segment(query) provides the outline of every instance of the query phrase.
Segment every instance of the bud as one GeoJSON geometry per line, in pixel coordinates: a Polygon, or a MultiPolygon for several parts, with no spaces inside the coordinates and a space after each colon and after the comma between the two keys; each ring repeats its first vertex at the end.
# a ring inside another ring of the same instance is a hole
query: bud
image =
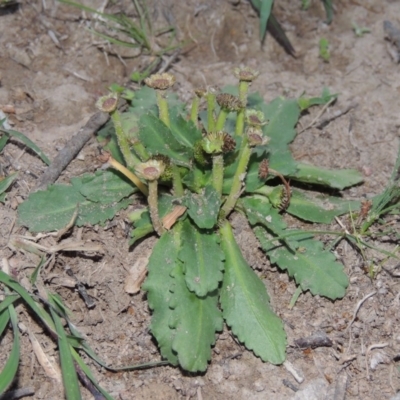
{"type": "Polygon", "coordinates": [[[270,138],[263,135],[263,131],[259,128],[250,126],[251,127],[248,127],[246,132],[248,140],[248,143],[250,147],[260,146],[268,144],[270,138]]]}
{"type": "Polygon", "coordinates": [[[96,106],[99,110],[108,113],[114,112],[117,107],[118,103],[118,94],[116,93],[109,93],[108,95],[100,97],[96,102],[96,106]]]}
{"type": "Polygon", "coordinates": [[[259,167],[258,174],[259,178],[263,180],[267,178],[269,171],[269,163],[268,159],[263,159],[259,165],[259,167]]]}
{"type": "Polygon", "coordinates": [[[238,111],[245,107],[244,106],[237,96],[232,95],[227,93],[221,93],[216,96],[217,103],[219,104],[221,108],[231,112],[234,111],[238,111]]]}
{"type": "Polygon", "coordinates": [[[142,163],[137,164],[135,167],[135,171],[137,175],[141,178],[149,181],[153,181],[159,179],[160,176],[164,173],[165,167],[164,163],[162,161],[156,160],[149,160],[149,161],[142,163]]]}
{"type": "Polygon", "coordinates": [[[200,98],[204,97],[207,93],[207,89],[203,87],[201,88],[195,89],[194,91],[197,97],[200,98]]]}
{"type": "Polygon", "coordinates": [[[221,131],[217,131],[219,132],[211,132],[206,135],[202,140],[202,147],[205,152],[209,154],[215,154],[220,153],[223,151],[224,141],[224,137],[225,133],[221,131]]]}
{"type": "Polygon", "coordinates": [[[252,109],[247,109],[246,112],[245,116],[246,118],[246,122],[251,126],[256,127],[260,127],[266,123],[264,115],[261,111],[259,111],[252,109]]]}
{"type": "Polygon", "coordinates": [[[247,82],[251,82],[257,78],[259,74],[259,72],[248,67],[243,67],[245,68],[235,68],[233,72],[235,77],[241,81],[247,82]]]}
{"type": "Polygon", "coordinates": [[[173,86],[176,80],[175,76],[171,74],[167,73],[163,73],[161,74],[154,74],[144,80],[145,84],[150,87],[154,89],[163,90],[165,90],[173,86]]]}

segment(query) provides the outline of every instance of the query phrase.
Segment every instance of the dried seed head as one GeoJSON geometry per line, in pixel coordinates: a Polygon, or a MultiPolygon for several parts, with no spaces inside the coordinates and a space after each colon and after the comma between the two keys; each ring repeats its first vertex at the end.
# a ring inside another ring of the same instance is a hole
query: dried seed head
{"type": "Polygon", "coordinates": [[[175,76],[171,74],[167,73],[163,73],[161,74],[154,74],[144,80],[145,84],[150,87],[154,89],[163,90],[165,90],[173,86],[176,80],[175,76]]]}
{"type": "Polygon", "coordinates": [[[109,93],[108,95],[100,97],[96,102],[96,106],[99,110],[104,112],[109,113],[113,112],[117,107],[118,101],[118,95],[115,93],[109,93]]]}
{"type": "Polygon", "coordinates": [[[165,169],[165,165],[162,161],[156,160],[149,160],[149,161],[136,165],[135,170],[136,174],[141,178],[150,181],[157,180],[163,174],[165,169]]]}
{"type": "Polygon", "coordinates": [[[256,127],[261,127],[264,123],[265,125],[265,119],[264,114],[260,111],[258,111],[253,109],[249,109],[247,110],[246,111],[246,120],[249,125],[256,127]]]}
{"type": "Polygon", "coordinates": [[[217,131],[219,132],[211,132],[206,135],[202,140],[202,148],[206,153],[211,154],[215,154],[220,153],[223,151],[224,141],[224,137],[225,133],[221,131],[217,131]]]}
{"type": "Polygon", "coordinates": [[[224,142],[222,150],[223,150],[223,153],[227,153],[232,151],[235,150],[236,146],[236,142],[233,138],[232,136],[231,136],[227,133],[225,133],[223,137],[224,142]]]}
{"type": "Polygon", "coordinates": [[[201,98],[205,96],[207,93],[207,89],[203,87],[204,88],[199,88],[194,90],[195,93],[197,97],[201,98]]]}
{"type": "Polygon", "coordinates": [[[270,138],[266,136],[263,135],[263,131],[259,128],[250,126],[251,127],[248,127],[246,132],[248,140],[249,146],[252,147],[258,146],[265,145],[269,142],[270,138]]]}
{"type": "Polygon", "coordinates": [[[263,159],[259,165],[259,169],[258,174],[259,178],[263,180],[267,178],[269,171],[269,163],[268,159],[263,159]]]}
{"type": "Polygon", "coordinates": [[[227,93],[221,93],[216,96],[217,103],[221,106],[220,107],[229,111],[238,111],[245,107],[243,105],[242,103],[237,96],[232,95],[227,93]]]}
{"type": "Polygon", "coordinates": [[[257,78],[259,74],[259,72],[250,68],[251,67],[245,67],[243,68],[235,68],[233,72],[235,77],[240,81],[251,82],[257,78]]]}

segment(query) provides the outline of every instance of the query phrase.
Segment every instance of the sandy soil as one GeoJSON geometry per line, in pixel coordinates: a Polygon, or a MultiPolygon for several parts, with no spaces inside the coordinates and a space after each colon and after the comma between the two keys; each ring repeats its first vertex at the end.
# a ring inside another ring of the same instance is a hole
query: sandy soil
{"type": "MultiPolygon", "coordinates": [[[[344,192],[347,198],[367,198],[384,189],[394,164],[399,144],[400,70],[389,53],[383,31],[384,19],[400,24],[400,3],[392,0],[335,1],[335,17],[330,27],[324,24],[324,11],[319,1],[314,0],[309,11],[300,11],[300,1],[277,0],[275,9],[297,51],[297,59],[286,54],[271,37],[260,49],[257,16],[246,1],[208,0],[183,2],[165,0],[159,2],[155,17],[164,26],[166,17],[176,25],[180,39],[188,41],[183,54],[169,70],[177,76],[177,93],[184,99],[190,98],[192,89],[198,86],[235,83],[231,71],[237,65],[251,65],[261,73],[254,87],[268,101],[277,96],[297,97],[304,91],[310,95],[319,95],[324,85],[339,94],[339,100],[325,112],[329,115],[353,102],[358,106],[321,129],[311,128],[299,134],[292,146],[295,159],[330,168],[356,168],[364,174],[365,184],[344,192]],[[331,59],[327,64],[318,57],[318,41],[325,36],[330,42],[331,59]],[[352,29],[352,22],[370,28],[371,33],[357,38],[352,29]]],[[[301,295],[293,309],[287,307],[297,286],[269,263],[261,251],[248,252],[258,246],[243,220],[234,216],[234,225],[246,258],[264,276],[276,311],[284,321],[289,340],[288,360],[305,380],[300,384],[285,367],[265,364],[235,341],[227,330],[219,336],[208,371],[202,375],[192,376],[169,366],[131,372],[111,373],[92,365],[101,384],[117,399],[344,399],[337,389],[346,387],[345,399],[391,399],[400,388],[399,280],[383,269],[373,281],[367,276],[361,255],[344,242],[336,250],[336,255],[344,263],[351,282],[344,299],[334,302],[305,293],[301,295]],[[327,332],[334,346],[302,351],[294,346],[294,340],[314,334],[319,331],[327,332]],[[351,328],[347,329],[359,301],[373,292],[360,308],[351,328]]],[[[32,139],[52,158],[95,111],[94,102],[112,82],[127,83],[130,73],[146,61],[142,58],[128,58],[116,47],[111,48],[85,29],[95,23],[90,15],[55,2],[26,0],[16,13],[0,16],[0,106],[13,105],[17,113],[8,115],[9,124],[32,139]],[[52,41],[49,30],[57,36],[59,44],[52,41]]],[[[86,257],[81,254],[59,254],[43,278],[49,290],[59,293],[73,312],[73,320],[95,350],[106,362],[114,366],[160,360],[158,350],[148,330],[150,315],[144,294],[128,295],[123,288],[128,271],[138,257],[150,249],[155,239],[148,239],[132,249],[128,248],[129,225],[126,218],[127,212],[122,213],[105,227],[86,227],[73,230],[69,240],[80,237],[103,245],[106,253],[101,257],[86,257]],[[66,286],[66,267],[71,268],[98,303],[94,309],[88,310],[77,292],[66,286]]],[[[19,170],[19,178],[9,192],[5,204],[0,204],[0,257],[7,258],[14,273],[20,278],[29,275],[38,262],[36,256],[8,247],[10,235],[26,233],[16,222],[17,205],[26,198],[45,168],[39,159],[13,140],[0,155],[0,166],[8,173],[19,170]]],[[[29,338],[22,335],[23,350],[16,388],[34,387],[33,399],[62,399],[63,391],[44,372],[33,355],[29,338]]],[[[59,182],[66,182],[72,177],[101,168],[97,142],[93,139],[60,177],[59,182]]],[[[37,337],[48,355],[57,357],[56,345],[19,305],[19,318],[37,337]]],[[[394,268],[397,262],[369,249],[366,254],[369,264],[394,268]]],[[[4,364],[13,339],[8,333],[1,341],[0,366],[4,364]]],[[[299,131],[316,117],[320,109],[316,108],[302,117],[299,131]]],[[[395,242],[375,242],[383,249],[393,250],[395,242]]],[[[97,7],[103,2],[86,0],[86,4],[97,7]]],[[[392,217],[393,227],[399,229],[399,221],[392,217]]],[[[48,237],[41,244],[52,245],[48,237]]],[[[113,10],[123,7],[117,1],[113,10]]],[[[92,398],[84,390],[84,398],[92,398]]],[[[336,223],[331,229],[341,229],[336,223]]]]}

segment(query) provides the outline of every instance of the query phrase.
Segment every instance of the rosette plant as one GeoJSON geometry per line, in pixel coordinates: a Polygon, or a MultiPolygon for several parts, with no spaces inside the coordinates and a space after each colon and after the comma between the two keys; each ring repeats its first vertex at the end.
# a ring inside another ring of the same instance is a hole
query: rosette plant
{"type": "MultiPolygon", "coordinates": [[[[293,99],[278,98],[267,104],[259,94],[249,94],[249,87],[259,73],[248,68],[239,68],[234,71],[239,85],[219,90],[213,87],[197,90],[189,107],[170,92],[176,78],[169,74],[158,74],[145,79],[146,86],[130,94],[127,107],[121,112],[118,107],[119,94],[113,93],[98,100],[99,108],[110,113],[112,122],[97,135],[110,155],[109,164],[129,178],[133,185],[110,171],[100,171],[93,177],[74,178],[70,187],[52,186],[47,191],[33,194],[19,209],[20,222],[36,232],[50,228],[38,207],[46,201],[46,210],[42,213],[48,215],[48,201],[59,192],[67,193],[80,203],[75,224],[103,222],[129,203],[133,187],[147,199],[147,206],[130,214],[133,226],[130,245],[151,234],[159,236],[148,262],[148,274],[143,286],[152,315],[150,330],[158,344],[162,357],[170,363],[191,372],[206,370],[211,357],[211,350],[225,323],[235,337],[264,361],[279,364],[285,360],[286,337],[282,322],[271,306],[265,283],[246,261],[235,238],[230,219],[233,212],[242,213],[247,219],[268,259],[291,276],[298,286],[297,294],[304,290],[334,300],[344,296],[348,281],[343,267],[314,235],[319,232],[289,229],[285,220],[285,213],[313,223],[328,223],[337,215],[356,210],[360,203],[344,201],[338,196],[312,196],[303,188],[321,184],[336,191],[361,182],[361,175],[355,170],[332,171],[300,163],[293,159],[289,147],[296,135],[295,127],[302,112],[312,105],[328,103],[334,96],[324,89],[321,97],[293,99]],[[303,190],[294,188],[299,182],[303,190]]],[[[59,207],[64,198],[58,195],[55,206],[59,207]]],[[[73,213],[76,206],[62,206],[73,213]]],[[[66,215],[64,225],[71,219],[66,215]]]]}

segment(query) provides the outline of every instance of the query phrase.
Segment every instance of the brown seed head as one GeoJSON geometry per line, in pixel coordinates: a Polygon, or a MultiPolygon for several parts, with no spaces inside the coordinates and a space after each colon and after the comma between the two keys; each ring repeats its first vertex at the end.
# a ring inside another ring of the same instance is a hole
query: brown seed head
{"type": "Polygon", "coordinates": [[[243,67],[245,68],[235,68],[233,72],[235,77],[240,81],[251,82],[257,78],[259,74],[259,72],[248,67],[243,67]]]}
{"type": "Polygon", "coordinates": [[[236,146],[236,142],[233,138],[232,136],[227,133],[224,133],[224,138],[223,136],[224,143],[222,149],[224,154],[232,151],[235,150],[236,146]]]}
{"type": "Polygon", "coordinates": [[[135,170],[136,174],[141,178],[150,181],[157,180],[163,173],[165,169],[165,166],[163,162],[158,160],[149,160],[149,161],[136,165],[135,170]]]}
{"type": "Polygon", "coordinates": [[[118,95],[115,93],[109,93],[108,95],[100,97],[96,102],[96,106],[99,110],[104,112],[109,113],[113,112],[117,107],[118,103],[118,95]]]}
{"type": "Polygon", "coordinates": [[[242,103],[237,96],[232,95],[227,93],[221,93],[216,96],[217,103],[221,106],[220,107],[229,111],[238,111],[242,109],[243,108],[243,104],[242,103]]]}
{"type": "Polygon", "coordinates": [[[259,169],[258,174],[259,178],[263,180],[267,178],[269,171],[269,163],[268,159],[263,159],[259,165],[259,169]]]}
{"type": "Polygon", "coordinates": [[[171,74],[167,73],[163,73],[161,74],[154,74],[144,80],[145,84],[150,87],[156,89],[161,90],[165,90],[173,86],[176,80],[175,76],[171,74]]]}

